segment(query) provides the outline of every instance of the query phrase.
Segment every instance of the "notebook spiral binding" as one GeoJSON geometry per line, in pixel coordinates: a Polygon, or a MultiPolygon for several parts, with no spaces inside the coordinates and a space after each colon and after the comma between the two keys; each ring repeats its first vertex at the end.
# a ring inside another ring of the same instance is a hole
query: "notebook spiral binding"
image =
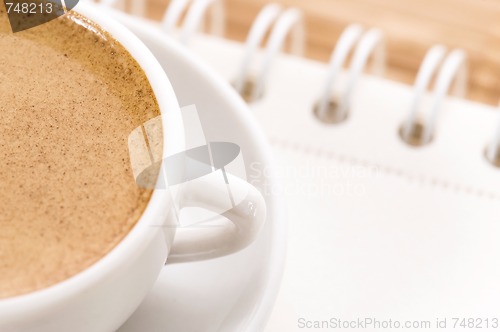
{"type": "Polygon", "coordinates": [[[327,78],[319,101],[315,109],[315,114],[321,121],[329,123],[338,123],[343,121],[347,118],[350,101],[357,82],[367,63],[370,57],[373,57],[372,68],[373,73],[377,75],[383,75],[385,70],[385,47],[383,33],[378,29],[373,28],[365,32],[360,25],[354,24],[346,28],[339,39],[333,52],[331,58],[327,78]],[[333,88],[345,63],[354,46],[356,46],[350,68],[348,82],[344,92],[340,96],[332,95],[333,88]]]}
{"type": "Polygon", "coordinates": [[[203,26],[203,22],[209,10],[211,17],[210,21],[211,25],[209,30],[212,35],[223,36],[225,28],[225,14],[223,2],[220,0],[197,0],[193,1],[187,0],[173,0],[170,4],[162,20],[162,27],[167,33],[171,33],[179,23],[182,15],[187,9],[187,13],[183,23],[179,41],[184,44],[187,45],[199,29],[203,26]],[[189,10],[187,8],[189,4],[189,10]]]}
{"type": "MultiPolygon", "coordinates": [[[[499,120],[492,142],[486,147],[485,154],[486,158],[496,167],[500,167],[500,122],[499,120]]],[[[500,106],[498,109],[499,113],[500,111],[500,106]]],[[[500,116],[499,119],[500,121],[500,116]]]]}
{"type": "MultiPolygon", "coordinates": [[[[208,32],[213,35],[220,36],[224,36],[225,26],[225,8],[222,0],[172,0],[169,5],[162,19],[161,26],[166,33],[172,34],[180,24],[181,19],[185,13],[185,16],[178,39],[183,45],[188,45],[190,41],[203,26],[206,16],[210,13],[210,27],[208,32]]],[[[98,2],[91,0],[83,0],[86,1],[95,2],[104,8],[108,7],[127,12],[133,15],[142,17],[145,16],[145,7],[146,1],[130,0],[102,0],[98,2]]]]}
{"type": "MultiPolygon", "coordinates": [[[[422,61],[414,83],[412,99],[399,131],[400,138],[410,146],[416,148],[425,146],[431,143],[436,133],[441,105],[449,92],[458,97],[463,98],[467,91],[468,72],[466,53],[460,49],[455,49],[447,53],[446,47],[438,44],[430,48],[422,61]],[[421,109],[429,87],[434,80],[434,87],[430,95],[430,108],[421,109]]],[[[337,42],[330,59],[328,72],[317,102],[313,111],[318,120],[326,124],[337,124],[347,120],[349,113],[351,99],[361,75],[371,59],[371,74],[379,76],[384,76],[386,64],[386,53],[384,33],[376,28],[365,30],[360,24],[352,24],[345,28],[337,42]],[[352,58],[343,91],[338,91],[339,77],[351,53],[352,58]]],[[[290,37],[290,53],[300,56],[304,54],[306,37],[303,13],[297,8],[283,8],[280,4],[270,3],[262,8],[251,27],[245,43],[245,52],[233,81],[233,86],[247,102],[254,102],[263,97],[266,83],[269,78],[275,58],[284,48],[287,38],[290,37]],[[259,49],[263,46],[266,36],[268,37],[258,69],[254,69],[259,49]]],[[[220,0],[171,0],[162,20],[161,27],[167,33],[172,34],[179,30],[178,38],[180,42],[186,45],[202,27],[206,16],[210,14],[210,24],[209,33],[218,36],[224,36],[225,18],[224,2],[220,0]],[[181,26],[180,19],[186,14],[181,26]]],[[[145,16],[145,1],[128,0],[102,0],[99,4],[116,8],[138,16],[145,16]]],[[[485,147],[484,157],[493,165],[500,168],[500,120],[491,142],[485,147]]]]}
{"type": "MultiPolygon", "coordinates": [[[[233,85],[246,101],[252,102],[261,98],[275,58],[284,47],[287,36],[291,37],[290,53],[300,56],[304,54],[305,38],[305,33],[303,16],[301,11],[295,8],[284,9],[278,4],[269,4],[263,8],[254,22],[247,38],[246,45],[246,52],[239,68],[233,85]],[[257,51],[264,41],[268,33],[269,35],[263,60],[259,70],[255,70],[256,74],[250,73],[252,65],[254,64],[257,51]]],[[[163,17],[161,24],[163,30],[170,34],[175,33],[176,28],[181,25],[179,40],[183,44],[187,45],[202,25],[205,17],[210,9],[211,20],[211,27],[210,31],[211,35],[223,36],[224,30],[225,14],[223,0],[172,0],[169,5],[163,17]],[[185,14],[184,22],[180,23],[182,15],[185,14]]],[[[105,0],[107,5],[114,5],[118,0],[105,0]]]]}
{"type": "Polygon", "coordinates": [[[453,81],[455,79],[454,94],[459,97],[464,97],[467,87],[467,74],[466,57],[465,52],[459,49],[454,50],[443,60],[446,53],[446,48],[441,45],[434,45],[427,53],[420,67],[414,86],[414,90],[413,97],[407,118],[401,128],[400,135],[404,141],[413,146],[421,146],[429,143],[433,136],[441,104],[453,81]],[[427,115],[421,114],[419,107],[426,91],[438,67],[440,72],[437,75],[435,86],[432,97],[432,103],[429,111],[427,115]]]}
{"type": "Polygon", "coordinates": [[[290,52],[300,56],[304,54],[305,38],[305,32],[302,12],[295,8],[291,8],[284,10],[278,4],[269,4],[263,8],[255,20],[249,33],[246,42],[246,51],[237,74],[234,84],[235,89],[249,102],[255,101],[262,97],[266,81],[268,80],[273,61],[284,46],[288,35],[291,37],[290,52]],[[269,33],[269,37],[260,70],[255,74],[250,74],[250,69],[253,62],[255,62],[255,56],[258,48],[262,43],[267,33],[269,33]]]}

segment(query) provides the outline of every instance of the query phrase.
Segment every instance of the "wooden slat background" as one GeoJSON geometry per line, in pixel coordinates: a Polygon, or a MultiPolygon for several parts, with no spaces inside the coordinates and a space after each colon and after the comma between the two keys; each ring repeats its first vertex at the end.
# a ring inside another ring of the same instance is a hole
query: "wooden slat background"
{"type": "MultiPolygon", "coordinates": [[[[358,22],[368,27],[377,26],[386,33],[387,39],[389,71],[385,74],[388,78],[408,83],[413,83],[418,67],[428,48],[438,42],[450,47],[460,47],[466,50],[469,56],[470,81],[468,98],[493,105],[497,104],[500,98],[500,0],[273,0],[286,6],[295,6],[304,10],[307,32],[307,47],[306,56],[321,61],[328,61],[331,52],[343,28],[353,22],[358,22]]],[[[268,0],[225,0],[227,18],[226,27],[226,38],[243,41],[255,17],[268,0]]],[[[160,20],[170,0],[147,0],[147,14],[150,18],[160,20]]]]}

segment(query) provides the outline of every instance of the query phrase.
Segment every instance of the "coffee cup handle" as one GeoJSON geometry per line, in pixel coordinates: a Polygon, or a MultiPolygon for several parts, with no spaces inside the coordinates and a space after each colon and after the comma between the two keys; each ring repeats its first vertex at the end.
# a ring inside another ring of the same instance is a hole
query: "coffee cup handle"
{"type": "Polygon", "coordinates": [[[179,227],[176,232],[175,239],[168,258],[167,263],[177,263],[198,261],[225,256],[240,251],[255,241],[265,222],[266,216],[266,206],[264,197],[254,186],[240,178],[224,172],[224,182],[221,187],[222,178],[206,177],[197,179],[183,184],[176,196],[177,205],[180,210],[187,207],[199,207],[218,213],[228,219],[224,224],[210,227],[195,226],[185,227],[179,227]],[[228,204],[229,199],[231,207],[220,213],[228,204]],[[239,201],[235,202],[234,197],[241,197],[239,201]]]}

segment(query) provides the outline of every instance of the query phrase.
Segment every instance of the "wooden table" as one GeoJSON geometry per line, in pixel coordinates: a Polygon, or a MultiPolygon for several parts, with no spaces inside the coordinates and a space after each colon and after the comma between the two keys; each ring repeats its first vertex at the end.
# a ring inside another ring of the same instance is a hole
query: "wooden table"
{"type": "MultiPolygon", "coordinates": [[[[428,48],[439,42],[450,47],[460,47],[466,50],[469,56],[470,80],[468,98],[478,101],[496,105],[500,98],[500,0],[275,0],[274,2],[301,8],[305,14],[307,33],[307,47],[306,56],[321,61],[327,61],[342,30],[350,23],[358,22],[368,27],[377,26],[386,33],[387,39],[389,71],[385,74],[388,78],[408,83],[413,83],[418,68],[428,48]]],[[[226,38],[243,41],[254,19],[262,7],[271,1],[265,0],[225,0],[227,18],[226,27],[226,38]]],[[[147,15],[151,18],[160,20],[170,0],[147,0],[147,15]]]]}

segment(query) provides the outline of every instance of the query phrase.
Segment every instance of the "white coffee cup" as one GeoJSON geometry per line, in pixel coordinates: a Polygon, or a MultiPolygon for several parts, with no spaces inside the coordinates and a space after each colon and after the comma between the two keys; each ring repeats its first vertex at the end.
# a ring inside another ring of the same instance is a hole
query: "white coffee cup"
{"type": "MultiPolygon", "coordinates": [[[[237,177],[228,176],[232,191],[242,193],[247,198],[224,214],[232,223],[219,227],[208,235],[201,231],[184,234],[182,243],[173,244],[177,224],[171,193],[167,190],[156,189],[149,203],[137,224],[113,250],[93,265],[82,272],[51,287],[23,295],[0,300],[0,332],[109,332],[114,331],[134,312],[151,288],[165,263],[168,254],[175,258],[175,262],[192,261],[223,256],[238,251],[254,241],[263,225],[266,213],[264,199],[254,187],[237,177]]],[[[156,96],[162,116],[164,145],[163,156],[169,156],[185,150],[182,118],[174,92],[161,66],[147,48],[139,39],[124,27],[91,5],[80,3],[74,10],[98,24],[125,47],[143,69],[156,96]]],[[[198,181],[184,185],[177,197],[182,205],[197,206],[219,211],[226,199],[213,193],[210,181],[198,181]]]]}

